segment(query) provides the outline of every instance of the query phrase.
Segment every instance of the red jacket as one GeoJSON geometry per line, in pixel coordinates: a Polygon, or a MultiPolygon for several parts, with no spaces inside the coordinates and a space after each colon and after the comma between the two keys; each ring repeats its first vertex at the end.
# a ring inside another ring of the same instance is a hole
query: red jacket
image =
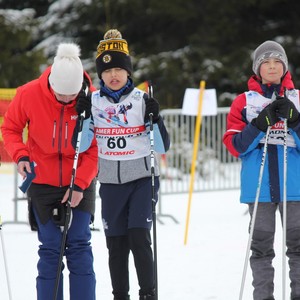
{"type": "MultiPolygon", "coordinates": [[[[48,77],[52,67],[48,67],[40,77],[18,88],[16,95],[7,110],[2,127],[2,132],[5,148],[16,163],[18,162],[21,157],[27,156],[37,164],[35,170],[37,175],[33,182],[41,184],[46,184],[54,186],[65,186],[70,185],[75,151],[71,144],[73,131],[78,117],[75,107],[76,101],[72,101],[70,104],[64,105],[58,102],[48,84],[48,77]],[[28,138],[26,143],[23,142],[23,130],[28,124],[28,138]]],[[[94,139],[90,148],[86,151],[79,154],[76,178],[74,183],[83,189],[87,188],[97,173],[97,145],[94,139]]],[[[89,77],[85,72],[85,79],[89,81],[92,90],[94,90],[89,77]]]]}

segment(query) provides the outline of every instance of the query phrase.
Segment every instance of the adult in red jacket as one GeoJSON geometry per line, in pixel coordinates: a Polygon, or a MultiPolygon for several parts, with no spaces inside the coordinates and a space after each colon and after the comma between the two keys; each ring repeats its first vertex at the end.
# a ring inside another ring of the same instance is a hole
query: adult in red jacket
{"type": "MultiPolygon", "coordinates": [[[[65,207],[68,198],[75,152],[71,142],[73,133],[81,108],[76,105],[78,98],[86,97],[83,91],[84,86],[89,86],[90,90],[94,90],[88,75],[83,69],[80,57],[80,48],[75,43],[59,44],[53,65],[47,68],[40,77],[18,88],[17,92],[6,113],[2,127],[2,132],[5,148],[16,163],[19,174],[26,178],[26,172],[35,172],[36,176],[27,192],[29,207],[30,222],[32,229],[37,229],[40,242],[37,283],[37,299],[47,300],[53,299],[62,237],[61,227],[64,223],[65,207]],[[28,125],[28,136],[27,143],[23,142],[23,129],[28,125]],[[31,169],[34,161],[35,167],[31,169]]],[[[77,171],[71,200],[72,214],[71,224],[67,234],[65,255],[70,273],[70,300],[95,300],[95,276],[93,268],[93,256],[90,244],[91,235],[89,226],[93,218],[95,207],[95,178],[97,171],[97,146],[94,140],[90,148],[79,154],[77,171]]],[[[59,287],[57,299],[63,299],[63,288],[62,275],[59,287]]],[[[89,126],[90,120],[90,108],[85,111],[85,125],[89,126]]]]}

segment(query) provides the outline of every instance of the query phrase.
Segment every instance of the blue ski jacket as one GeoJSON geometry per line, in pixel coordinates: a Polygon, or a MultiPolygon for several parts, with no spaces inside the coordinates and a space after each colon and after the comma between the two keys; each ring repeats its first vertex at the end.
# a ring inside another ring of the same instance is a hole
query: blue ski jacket
{"type": "MultiPolygon", "coordinates": [[[[231,106],[227,119],[227,130],[223,137],[223,142],[231,154],[241,159],[241,190],[240,201],[243,203],[252,203],[255,201],[258,184],[260,168],[262,161],[265,138],[265,132],[261,131],[251,124],[251,120],[257,116],[263,108],[273,100],[275,90],[279,95],[283,95],[285,88],[287,97],[293,102],[298,110],[300,109],[299,96],[299,91],[295,89],[289,72],[287,72],[280,85],[263,85],[255,75],[250,78],[248,82],[249,91],[241,94],[236,97],[231,106]]],[[[284,180],[284,134],[283,121],[279,121],[271,128],[260,191],[259,202],[279,202],[283,200],[284,180]]],[[[287,145],[287,175],[286,179],[287,197],[287,201],[300,201],[300,123],[292,129],[288,127],[288,132],[286,141],[287,145]]]]}

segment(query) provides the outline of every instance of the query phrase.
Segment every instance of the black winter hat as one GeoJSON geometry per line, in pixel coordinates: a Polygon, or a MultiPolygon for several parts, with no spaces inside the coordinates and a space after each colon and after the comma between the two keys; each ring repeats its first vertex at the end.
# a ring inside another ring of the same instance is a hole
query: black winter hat
{"type": "Polygon", "coordinates": [[[121,33],[116,29],[112,29],[107,31],[104,36],[104,40],[101,40],[97,48],[96,65],[97,73],[100,80],[102,72],[108,69],[115,68],[120,68],[125,69],[131,76],[132,70],[132,66],[131,59],[129,53],[127,41],[123,39],[121,33]]]}

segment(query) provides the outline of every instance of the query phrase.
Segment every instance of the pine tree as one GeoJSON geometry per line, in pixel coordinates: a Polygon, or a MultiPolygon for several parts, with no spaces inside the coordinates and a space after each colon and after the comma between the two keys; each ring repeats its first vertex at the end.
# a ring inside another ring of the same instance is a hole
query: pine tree
{"type": "Polygon", "coordinates": [[[45,64],[46,60],[43,54],[42,50],[35,50],[32,35],[33,23],[33,13],[29,11],[26,19],[23,15],[22,19],[17,11],[12,12],[0,15],[0,28],[1,26],[0,37],[1,50],[0,53],[0,88],[14,88],[27,82],[40,75],[40,66],[45,64]]]}

